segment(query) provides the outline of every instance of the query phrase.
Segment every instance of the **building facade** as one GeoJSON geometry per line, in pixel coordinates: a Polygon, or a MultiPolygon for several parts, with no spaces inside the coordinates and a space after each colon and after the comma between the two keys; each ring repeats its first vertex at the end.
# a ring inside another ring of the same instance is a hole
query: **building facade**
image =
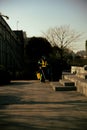
{"type": "MultiPolygon", "coordinates": [[[[24,36],[20,36],[20,37],[16,35],[14,31],[12,31],[8,24],[6,22],[3,18],[4,17],[0,16],[0,65],[3,65],[7,70],[12,71],[22,70],[23,68],[23,60],[24,56],[23,58],[24,41],[22,41],[23,39],[22,40],[19,38],[24,36]]],[[[22,35],[22,32],[21,33],[22,35]]]]}

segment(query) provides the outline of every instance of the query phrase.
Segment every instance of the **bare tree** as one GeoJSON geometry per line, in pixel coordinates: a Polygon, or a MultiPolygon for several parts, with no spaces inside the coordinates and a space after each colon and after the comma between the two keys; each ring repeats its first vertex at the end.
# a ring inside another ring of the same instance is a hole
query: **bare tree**
{"type": "Polygon", "coordinates": [[[66,25],[64,26],[56,27],[48,29],[49,30],[45,33],[44,34],[44,35],[49,42],[50,42],[52,46],[58,46],[60,48],[66,48],[70,47],[71,44],[78,41],[80,39],[82,35],[82,33],[75,32],[73,29],[70,29],[70,26],[66,25]]]}
{"type": "Polygon", "coordinates": [[[66,48],[70,48],[70,47],[72,44],[73,43],[78,41],[78,39],[79,41],[82,35],[82,33],[75,32],[75,30],[71,29],[69,25],[63,25],[65,26],[56,27],[48,29],[49,30],[45,33],[43,33],[45,37],[50,43],[52,46],[56,46],[59,47],[60,52],[59,50],[59,52],[61,56],[61,59],[63,57],[63,53],[66,48]]]}

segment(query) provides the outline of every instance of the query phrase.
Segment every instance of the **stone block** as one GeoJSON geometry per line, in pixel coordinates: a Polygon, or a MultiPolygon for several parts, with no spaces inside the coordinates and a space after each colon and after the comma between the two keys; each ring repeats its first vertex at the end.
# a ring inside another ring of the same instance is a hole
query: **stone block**
{"type": "Polygon", "coordinates": [[[78,77],[82,79],[85,79],[86,81],[87,77],[87,73],[79,73],[81,74],[77,74],[77,78],[78,77]]]}

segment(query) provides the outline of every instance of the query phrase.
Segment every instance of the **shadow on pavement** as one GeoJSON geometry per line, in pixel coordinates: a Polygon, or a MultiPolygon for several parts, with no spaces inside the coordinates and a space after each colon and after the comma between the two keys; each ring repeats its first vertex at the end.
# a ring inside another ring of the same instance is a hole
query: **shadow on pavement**
{"type": "Polygon", "coordinates": [[[28,81],[10,81],[12,82],[8,85],[21,85],[32,84],[34,82],[28,81]]]}
{"type": "Polygon", "coordinates": [[[74,123],[79,122],[80,124],[77,123],[78,125],[82,124],[81,125],[81,129],[79,129],[80,130],[82,130],[82,125],[83,126],[84,124],[84,128],[83,130],[85,130],[87,129],[87,124],[86,126],[87,118],[82,118],[74,117],[70,115],[52,116],[48,116],[44,117],[46,116],[39,114],[41,115],[35,114],[37,115],[30,115],[32,116],[24,115],[22,117],[21,112],[19,109],[19,114],[15,115],[14,112],[14,110],[12,114],[10,114],[10,111],[3,111],[9,106],[7,105],[18,104],[26,104],[24,105],[29,104],[29,105],[42,104],[48,104],[48,107],[46,109],[50,110],[53,109],[55,109],[51,111],[63,111],[67,109],[71,110],[69,109],[71,108],[65,107],[67,108],[59,108],[55,107],[53,108],[49,108],[49,105],[52,104],[56,105],[57,104],[72,105],[72,109],[73,109],[77,110],[76,109],[74,106],[74,105],[78,106],[77,108],[79,108],[79,104],[80,105],[82,105],[87,104],[87,101],[78,100],[68,101],[49,102],[47,101],[43,102],[39,101],[22,101],[21,98],[20,98],[16,96],[8,95],[4,96],[0,95],[0,110],[3,110],[0,113],[0,129],[2,130],[78,130],[79,126],[75,126],[77,127],[76,128],[72,128],[73,124],[76,124],[74,123]],[[67,125],[64,129],[64,127],[63,125],[59,126],[57,124],[57,127],[52,126],[51,122],[58,122],[62,124],[62,123],[67,124],[67,122],[72,123],[72,124],[71,128],[68,129],[67,125]],[[39,124],[42,122],[43,122],[43,124],[39,124]],[[33,123],[34,122],[36,123],[33,123]]]}
{"type": "Polygon", "coordinates": [[[7,96],[0,95],[0,109],[5,109],[7,105],[14,104],[20,104],[20,98],[16,97],[17,96],[5,95],[7,96]]]}
{"type": "Polygon", "coordinates": [[[72,100],[66,101],[62,101],[54,102],[56,101],[53,102],[49,101],[51,102],[45,101],[46,102],[42,101],[35,101],[31,100],[27,101],[26,100],[22,100],[21,97],[9,95],[5,95],[4,97],[4,95],[0,95],[0,109],[5,108],[5,105],[20,104],[32,104],[30,105],[39,104],[59,104],[72,105],[82,105],[87,104],[87,101],[79,100],[72,100]]]}
{"type": "MultiPolygon", "coordinates": [[[[34,126],[34,124],[24,123],[23,122],[18,123],[18,122],[15,121],[13,122],[13,121],[9,121],[9,117],[8,117],[7,121],[5,121],[3,119],[2,120],[0,119],[1,120],[0,126],[1,130],[48,130],[48,129],[47,129],[46,128],[44,129],[44,128],[39,128],[39,126],[34,126]]],[[[51,130],[49,129],[49,130],[51,130]]]]}
{"type": "Polygon", "coordinates": [[[27,81],[19,80],[21,81],[17,80],[19,81],[16,80],[14,81],[9,82],[11,83],[5,84],[1,84],[0,87],[4,86],[3,87],[9,86],[20,85],[22,85],[20,86],[25,85],[35,83],[35,81],[27,81]]]}

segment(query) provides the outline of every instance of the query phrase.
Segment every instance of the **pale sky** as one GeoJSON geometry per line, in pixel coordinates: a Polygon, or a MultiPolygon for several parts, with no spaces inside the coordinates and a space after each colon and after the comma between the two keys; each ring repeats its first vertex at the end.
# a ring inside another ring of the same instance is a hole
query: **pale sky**
{"type": "Polygon", "coordinates": [[[7,22],[11,28],[13,30],[17,30],[17,29],[25,31],[28,37],[37,36],[42,36],[42,32],[46,32],[50,27],[54,27],[56,26],[60,27],[62,25],[70,25],[71,28],[78,32],[80,32],[84,33],[84,39],[78,43],[77,47],[76,48],[77,50],[81,50],[85,48],[85,42],[87,35],[87,4],[86,0],[0,0],[0,12],[5,15],[9,16],[9,20],[7,22]]]}

